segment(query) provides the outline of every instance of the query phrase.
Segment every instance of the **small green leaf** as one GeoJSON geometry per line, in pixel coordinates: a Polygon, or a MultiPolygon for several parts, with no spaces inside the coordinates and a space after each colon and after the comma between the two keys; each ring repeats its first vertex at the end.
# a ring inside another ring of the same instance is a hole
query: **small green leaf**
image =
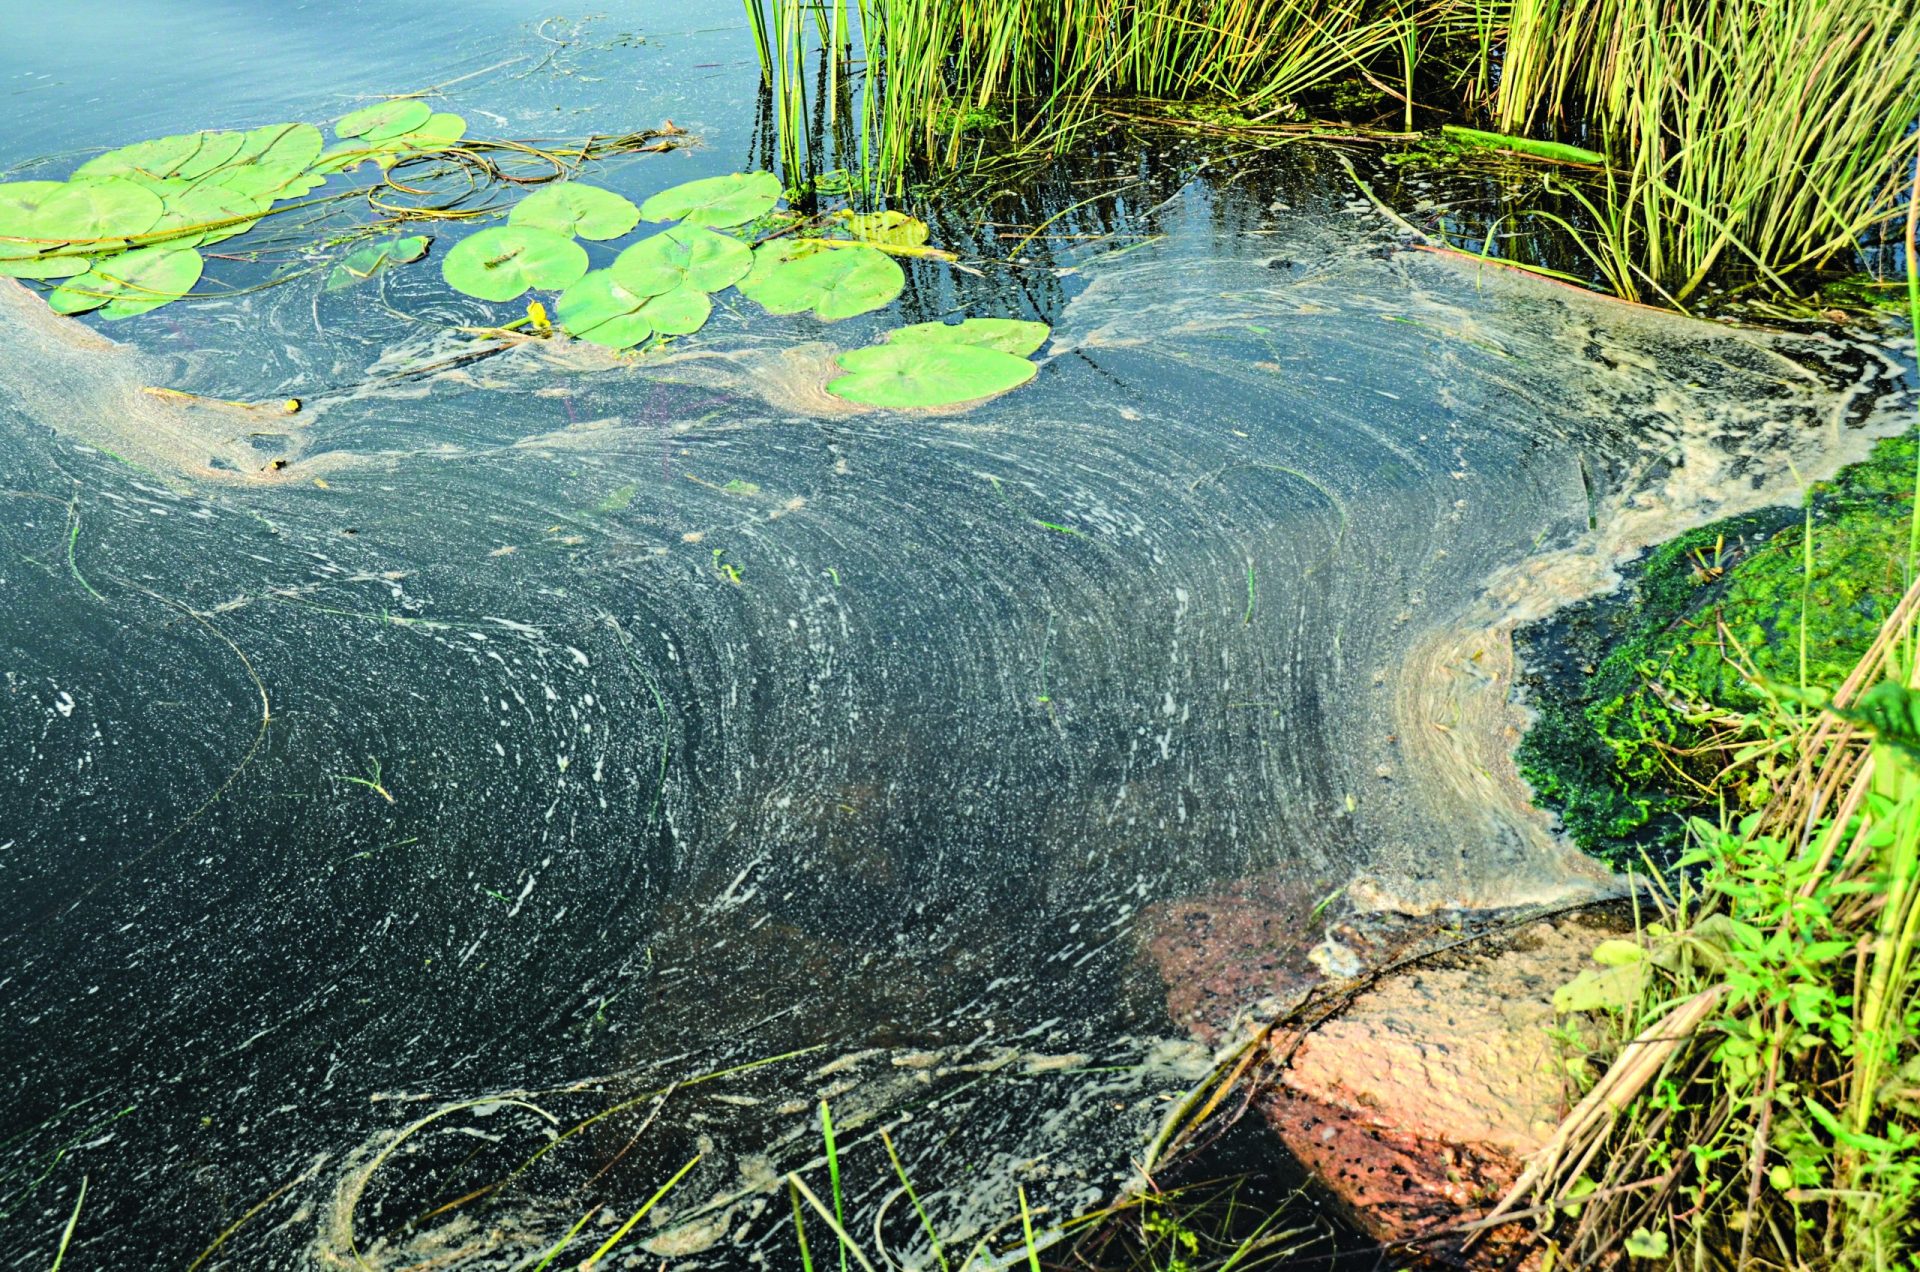
{"type": "Polygon", "coordinates": [[[818,240],[781,239],[767,243],[755,250],[752,271],[738,283],[739,290],[771,313],[790,314],[812,311],[824,320],[833,321],[877,309],[895,299],[904,287],[905,277],[898,264],[882,252],[867,246],[831,247],[818,240]]]}
{"type": "Polygon", "coordinates": [[[200,254],[191,248],[156,247],[129,252],[96,264],[88,273],[62,284],[48,295],[48,303],[56,313],[71,314],[99,308],[106,319],[120,319],[149,311],[188,294],[200,276],[203,264],[200,254]]]}
{"type": "Polygon", "coordinates": [[[780,198],[781,188],[778,178],[770,172],[752,172],[695,180],[655,194],[640,206],[640,216],[649,221],[680,220],[692,225],[721,227],[741,224],[755,219],[773,208],[780,198]]]}
{"type": "Polygon", "coordinates": [[[1623,1242],[1624,1251],[1634,1259],[1653,1260],[1665,1258],[1670,1250],[1667,1234],[1637,1227],[1623,1242]]]}
{"type": "Polygon", "coordinates": [[[1641,961],[1621,966],[1612,966],[1582,971],[1572,981],[1556,990],[1553,995],[1553,1008],[1559,1014],[1626,1009],[1637,1002],[1643,989],[1647,972],[1647,963],[1641,961]]]}
{"type": "Polygon", "coordinates": [[[922,342],[973,345],[1023,357],[1037,351],[1050,335],[1049,325],[1035,321],[995,318],[968,318],[957,324],[934,322],[912,324],[895,330],[888,338],[893,343],[922,342]]]}
{"type": "Polygon", "coordinates": [[[1645,957],[1645,952],[1640,945],[1632,941],[1611,939],[1602,942],[1593,950],[1592,957],[1595,962],[1608,967],[1628,966],[1642,961],[1645,957]]]}
{"type": "Polygon", "coordinates": [[[839,398],[868,405],[897,408],[930,408],[977,400],[1013,389],[1033,378],[1038,367],[1025,358],[976,345],[911,340],[858,349],[839,355],[837,361],[848,374],[829,382],[828,391],[839,398]]]}
{"type": "Polygon", "coordinates": [[[516,205],[509,216],[509,224],[538,226],[562,234],[596,241],[616,238],[632,230],[638,223],[639,211],[631,201],[614,192],[572,181],[565,181],[542,187],[516,205]]]}
{"type": "Polygon", "coordinates": [[[644,239],[621,252],[610,267],[623,288],[639,296],[658,295],[685,285],[707,292],[719,291],[741,280],[754,264],[754,255],[747,245],[733,238],[699,226],[682,225],[644,239]]]}
{"type": "Polygon", "coordinates": [[[396,99],[376,103],[351,112],[335,123],[334,130],[339,138],[361,138],[369,142],[376,142],[401,135],[422,126],[431,118],[433,111],[426,102],[415,99],[396,99]]]}
{"type": "Polygon", "coordinates": [[[337,290],[355,285],[391,268],[418,260],[425,255],[430,241],[427,236],[416,235],[393,239],[361,247],[342,259],[333,269],[326,285],[326,290],[337,290]]]}
{"type": "Polygon", "coordinates": [[[443,260],[442,271],[446,282],[458,291],[488,301],[512,300],[529,289],[560,290],[581,279],[588,267],[586,251],[569,238],[532,226],[504,226],[484,230],[457,243],[443,260]]]}

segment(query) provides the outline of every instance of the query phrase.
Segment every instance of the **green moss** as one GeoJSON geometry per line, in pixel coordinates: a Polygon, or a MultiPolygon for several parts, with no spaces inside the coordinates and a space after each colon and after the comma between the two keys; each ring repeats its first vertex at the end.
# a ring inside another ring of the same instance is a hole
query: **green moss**
{"type": "Polygon", "coordinates": [[[1677,847],[1681,815],[1764,796],[1764,775],[1749,771],[1724,779],[1725,754],[1690,757],[1680,753],[1704,740],[1706,715],[1756,713],[1767,701],[1766,685],[1801,688],[1803,631],[1806,687],[1833,688],[1846,676],[1903,590],[1917,445],[1912,434],[1880,443],[1869,459],[1812,488],[1806,510],[1767,510],[1704,527],[1659,546],[1634,568],[1620,593],[1575,607],[1518,637],[1529,671],[1525,684],[1539,718],[1517,751],[1521,770],[1580,847],[1617,865],[1636,861],[1643,847],[1660,860],[1677,847]],[[1804,567],[1808,509],[1812,520],[1812,571],[1804,567]],[[1759,685],[1742,673],[1743,663],[1758,671],[1759,685]]]}

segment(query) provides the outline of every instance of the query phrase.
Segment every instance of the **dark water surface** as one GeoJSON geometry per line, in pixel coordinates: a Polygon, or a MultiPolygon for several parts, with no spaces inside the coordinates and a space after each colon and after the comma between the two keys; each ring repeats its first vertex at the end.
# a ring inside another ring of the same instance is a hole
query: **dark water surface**
{"type": "MultiPolygon", "coordinates": [[[[529,1266],[592,1205],[604,1206],[561,1262],[571,1267],[687,1159],[701,1162],[624,1248],[641,1267],[791,1262],[778,1175],[817,1161],[823,1097],[850,1141],[851,1226],[912,1258],[920,1240],[874,1135],[888,1126],[941,1228],[963,1246],[1018,1213],[1017,1185],[1053,1219],[1111,1196],[1207,1057],[1170,1020],[1138,939],[1153,904],[1261,872],[1422,907],[1526,901],[1594,887],[1468,749],[1404,739],[1409,721],[1467,735],[1505,709],[1504,680],[1482,671],[1506,615],[1597,584],[1615,552],[1689,517],[1781,494],[1786,454],[1813,468],[1883,430],[1884,355],[1819,337],[1750,337],[1606,305],[1411,249],[1327,150],[1193,152],[1154,142],[1144,152],[1089,149],[1033,186],[935,210],[935,239],[980,262],[977,276],[919,263],[894,311],[828,327],[731,302],[671,357],[638,364],[532,346],[433,380],[357,389],[384,368],[460,347],[450,328],[514,315],[446,292],[431,262],[339,295],[310,279],[102,327],[129,350],[77,351],[46,331],[0,331],[0,735],[0,1267],[45,1268],[86,1179],[69,1268],[529,1266]],[[965,312],[1043,317],[1056,331],[1033,385],[970,411],[927,416],[846,410],[821,393],[829,356],[896,324],[965,312]],[[310,398],[289,479],[255,485],[128,465],[143,383],[243,399],[310,398]],[[1105,197],[1057,225],[1010,266],[1007,240],[1093,191],[1105,197]]],[[[6,5],[0,162],[13,178],[65,174],[83,151],[182,129],[335,118],[369,95],[438,85],[478,133],[519,138],[626,132],[675,119],[700,145],[605,165],[592,178],[634,195],[755,162],[752,45],[733,5],[704,0],[551,21],[525,6],[146,4],[6,5]]]]}

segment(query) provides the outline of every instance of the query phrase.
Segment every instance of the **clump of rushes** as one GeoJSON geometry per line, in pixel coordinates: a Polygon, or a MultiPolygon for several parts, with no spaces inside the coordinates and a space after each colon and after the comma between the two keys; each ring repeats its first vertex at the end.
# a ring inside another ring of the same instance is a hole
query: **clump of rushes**
{"type": "Polygon", "coordinates": [[[1046,152],[1097,115],[1097,99],[1109,97],[1222,101],[1250,124],[1292,116],[1298,95],[1356,77],[1412,114],[1406,89],[1437,41],[1470,39],[1489,26],[1485,0],[1238,0],[1223,4],[1208,0],[1049,0],[857,0],[850,16],[846,0],[745,0],[778,126],[783,159],[797,165],[805,146],[789,137],[816,116],[806,106],[801,44],[809,15],[826,59],[817,109],[830,125],[842,113],[858,114],[859,163],[876,194],[896,192],[912,164],[974,168],[1046,152]],[[837,69],[853,60],[855,30],[866,68],[856,113],[850,83],[837,69]],[[974,126],[984,117],[1004,123],[991,139],[974,126]]]}
{"type": "Polygon", "coordinates": [[[1578,124],[1603,143],[1620,168],[1590,192],[1585,241],[1621,294],[1686,303],[1713,277],[1741,278],[1774,292],[1791,293],[1791,275],[1847,257],[1867,233],[1902,216],[1900,193],[1920,143],[1920,27],[1911,4],[1884,0],[1511,0],[1495,106],[1505,131],[1542,130],[1578,124]]]}

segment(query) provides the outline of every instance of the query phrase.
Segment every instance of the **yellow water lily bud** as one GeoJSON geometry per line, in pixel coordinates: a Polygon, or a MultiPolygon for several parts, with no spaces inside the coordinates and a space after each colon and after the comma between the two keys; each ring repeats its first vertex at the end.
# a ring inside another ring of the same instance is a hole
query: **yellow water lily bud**
{"type": "Polygon", "coordinates": [[[551,332],[552,328],[547,312],[543,304],[538,301],[531,301],[528,306],[527,315],[531,325],[535,331],[541,334],[547,334],[551,332]]]}
{"type": "Polygon", "coordinates": [[[283,413],[291,414],[298,413],[302,408],[302,403],[300,399],[296,398],[288,398],[283,401],[282,406],[283,413]]]}

